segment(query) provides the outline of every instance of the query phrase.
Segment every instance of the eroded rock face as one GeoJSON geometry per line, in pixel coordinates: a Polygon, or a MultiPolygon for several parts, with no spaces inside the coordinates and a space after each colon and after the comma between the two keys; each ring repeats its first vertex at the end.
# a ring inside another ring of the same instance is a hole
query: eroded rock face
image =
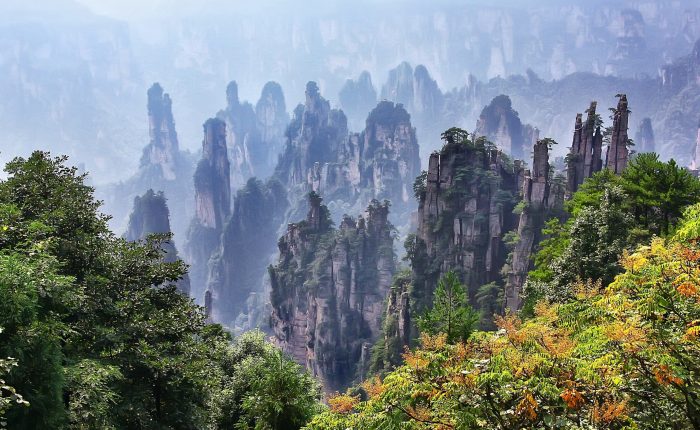
{"type": "Polygon", "coordinates": [[[396,206],[402,208],[406,207],[412,199],[411,185],[420,172],[419,146],[417,142],[415,128],[411,126],[410,116],[402,106],[386,101],[381,101],[370,113],[366,122],[366,127],[362,135],[363,139],[361,169],[361,179],[363,184],[373,190],[373,199],[389,200],[396,206]]]}
{"type": "Polygon", "coordinates": [[[255,296],[263,295],[262,287],[267,268],[276,249],[277,231],[281,223],[288,204],[284,187],[278,181],[272,180],[265,183],[251,177],[246,185],[238,191],[234,200],[234,209],[223,230],[220,248],[211,260],[208,284],[208,289],[211,293],[210,304],[210,315],[214,320],[238,331],[247,330],[260,326],[262,310],[255,296]]]}
{"type": "Polygon", "coordinates": [[[172,113],[172,102],[169,95],[163,92],[162,86],[155,82],[148,91],[148,118],[150,143],[144,149],[140,164],[142,168],[148,166],[159,167],[161,178],[171,181],[176,179],[177,166],[177,160],[179,149],[178,140],[172,113]]]}
{"type": "Polygon", "coordinates": [[[656,151],[655,144],[655,139],[651,119],[647,117],[648,118],[643,118],[639,125],[638,129],[635,135],[635,147],[637,152],[641,153],[654,152],[656,151]]]}
{"type": "Polygon", "coordinates": [[[512,107],[511,99],[507,96],[501,95],[494,98],[488,106],[484,107],[478,120],[475,132],[476,136],[483,136],[496,145],[499,149],[517,159],[521,159],[525,156],[526,137],[531,139],[531,136],[526,136],[527,130],[524,129],[518,114],[512,107]]]}
{"type": "Polygon", "coordinates": [[[306,209],[302,196],[312,190],[324,196],[334,219],[339,220],[343,214],[361,211],[372,199],[391,200],[396,214],[412,209],[411,186],[420,169],[419,148],[410,116],[402,105],[386,101],[380,102],[370,113],[365,122],[365,130],[360,133],[348,133],[346,118],[342,111],[330,109],[328,102],[319,95],[317,85],[311,81],[307,86],[306,103],[295,110],[295,115],[287,131],[288,143],[276,171],[277,177],[288,186],[292,195],[290,199],[295,207],[291,213],[296,214],[306,209]]]}
{"type": "Polygon", "coordinates": [[[531,258],[535,245],[541,241],[541,230],[546,220],[546,214],[549,208],[550,180],[549,147],[544,139],[534,144],[533,151],[532,173],[526,170],[522,187],[522,199],[524,203],[517,229],[518,239],[514,249],[505,291],[505,308],[515,313],[521,307],[521,293],[528,272],[532,264],[531,258]]]}
{"type": "Polygon", "coordinates": [[[204,136],[202,147],[202,158],[199,162],[194,176],[195,194],[195,215],[189,229],[186,250],[187,262],[191,265],[190,274],[192,286],[192,295],[200,301],[204,296],[208,274],[207,265],[210,257],[218,247],[222,229],[231,212],[230,166],[227,154],[226,133],[226,123],[222,120],[215,118],[211,118],[203,124],[204,136]]]}
{"type": "Polygon", "coordinates": [[[582,114],[577,114],[574,130],[574,136],[567,163],[567,188],[570,195],[576,192],[585,179],[591,176],[602,169],[602,162],[601,157],[602,151],[603,137],[600,127],[600,123],[596,114],[597,102],[592,101],[588,110],[586,110],[587,116],[585,123],[582,120],[582,114]]]}
{"type": "Polygon", "coordinates": [[[193,194],[192,175],[194,171],[195,160],[188,152],[180,151],[172,110],[172,100],[158,83],[154,83],[147,92],[149,142],[143,149],[138,170],[134,176],[125,181],[102,190],[100,197],[105,203],[105,209],[114,217],[110,224],[115,231],[124,231],[127,226],[130,202],[150,189],[162,191],[168,199],[168,204],[172,211],[172,230],[175,235],[175,240],[185,239],[188,224],[193,213],[193,194]]]}
{"type": "Polygon", "coordinates": [[[275,175],[285,184],[290,187],[307,183],[309,176],[316,164],[322,165],[329,162],[335,162],[338,151],[348,137],[347,120],[342,111],[330,108],[329,102],[320,95],[317,84],[312,81],[307,83],[305,104],[296,107],[292,120],[286,131],[287,140],[285,150],[276,168],[275,175]]]}
{"type": "Polygon", "coordinates": [[[321,382],[325,392],[343,391],[352,382],[362,378],[369,348],[380,335],[382,316],[395,268],[391,225],[388,221],[388,206],[375,201],[369,205],[366,215],[357,218],[345,217],[337,230],[331,227],[328,209],[322,204],[319,196],[313,192],[309,198],[309,212],[305,221],[289,225],[285,234],[279,241],[279,262],[270,268],[272,313],[271,323],[278,345],[298,362],[308,368],[321,382]]]}
{"type": "Polygon", "coordinates": [[[255,112],[257,119],[257,127],[260,134],[263,155],[260,159],[260,165],[254,167],[257,177],[267,177],[273,173],[279,155],[283,150],[285,142],[285,131],[289,121],[289,116],[286,110],[286,106],[285,99],[282,88],[278,83],[271,81],[266,83],[262,90],[260,98],[256,104],[255,108],[255,112]]]}
{"type": "Polygon", "coordinates": [[[421,194],[419,202],[417,233],[413,243],[407,248],[413,273],[413,302],[416,310],[421,310],[431,303],[433,293],[439,278],[450,270],[456,271],[466,286],[471,303],[476,305],[476,294],[479,287],[491,282],[500,282],[500,271],[507,258],[507,250],[502,239],[504,234],[516,226],[517,218],[512,212],[517,199],[521,173],[517,164],[512,164],[498,151],[477,143],[452,142],[448,141],[441,152],[431,155],[424,190],[421,194]]]}
{"type": "Polygon", "coordinates": [[[256,175],[265,165],[268,157],[257,126],[257,119],[256,114],[251,104],[246,102],[239,102],[237,82],[233,81],[228,84],[226,92],[227,108],[217,113],[217,117],[226,123],[226,138],[229,148],[229,155],[231,163],[231,185],[236,189],[243,186],[249,178],[256,175]]]}
{"type": "MultiPolygon", "coordinates": [[[[129,220],[127,230],[124,236],[125,240],[134,241],[145,240],[149,235],[156,234],[167,234],[171,233],[169,216],[170,216],[165,197],[162,192],[156,193],[150,189],[145,194],[134,198],[133,207],[129,220]]],[[[177,250],[172,240],[167,240],[162,242],[162,247],[165,253],[164,257],[164,261],[169,262],[174,262],[179,259],[177,250]]],[[[189,294],[190,287],[190,283],[188,275],[186,275],[177,282],[177,286],[180,291],[185,294],[189,294]]]]}
{"type": "Polygon", "coordinates": [[[617,106],[613,113],[613,120],[612,133],[610,137],[610,144],[607,149],[606,164],[607,168],[619,175],[625,168],[627,164],[629,155],[628,142],[629,144],[628,131],[628,122],[629,112],[627,98],[625,94],[619,95],[619,101],[617,106]]]}

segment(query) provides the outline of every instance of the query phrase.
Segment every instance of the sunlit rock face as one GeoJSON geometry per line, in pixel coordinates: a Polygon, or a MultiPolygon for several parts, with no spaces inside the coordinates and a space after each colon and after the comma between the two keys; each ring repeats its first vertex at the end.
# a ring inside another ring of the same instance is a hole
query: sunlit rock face
{"type": "Polygon", "coordinates": [[[597,106],[597,102],[593,101],[586,111],[587,117],[585,123],[582,119],[582,114],[578,113],[576,117],[572,144],[567,161],[567,190],[570,195],[576,192],[585,179],[590,177],[595,173],[602,169],[602,159],[601,159],[603,140],[603,135],[601,131],[601,125],[598,121],[596,112],[597,106]]]}
{"type": "MultiPolygon", "coordinates": [[[[161,235],[171,233],[170,222],[170,215],[164,194],[161,192],[156,193],[150,189],[141,196],[134,197],[133,208],[129,220],[127,230],[123,237],[129,241],[141,241],[146,239],[151,235],[161,235]]],[[[172,240],[167,240],[160,243],[164,252],[164,261],[169,262],[174,262],[179,260],[178,252],[172,240]]],[[[190,290],[190,284],[189,277],[187,274],[176,283],[178,289],[184,294],[189,294],[190,290]]]]}
{"type": "Polygon", "coordinates": [[[316,193],[309,197],[309,211],[305,220],[288,226],[286,233],[279,240],[279,261],[270,269],[272,314],[271,323],[277,344],[320,380],[326,393],[344,390],[354,382],[362,378],[370,347],[380,335],[382,316],[386,299],[395,269],[393,250],[392,227],[388,220],[389,207],[374,200],[364,215],[357,218],[345,217],[337,230],[330,226],[328,210],[316,193]]]}

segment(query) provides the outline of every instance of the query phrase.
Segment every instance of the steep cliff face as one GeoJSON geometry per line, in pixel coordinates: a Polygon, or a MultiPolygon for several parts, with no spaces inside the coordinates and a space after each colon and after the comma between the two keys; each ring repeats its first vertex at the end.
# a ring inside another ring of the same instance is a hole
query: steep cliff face
{"type": "Polygon", "coordinates": [[[195,215],[189,228],[186,249],[187,262],[191,265],[190,274],[192,285],[192,296],[201,301],[204,295],[208,272],[207,265],[210,257],[219,245],[219,239],[225,222],[230,215],[231,207],[230,165],[227,154],[226,135],[226,125],[224,121],[215,118],[211,118],[203,124],[204,136],[202,144],[202,158],[199,162],[194,175],[195,197],[195,215]]]}
{"type": "Polygon", "coordinates": [[[321,382],[326,393],[345,389],[351,382],[362,378],[369,356],[370,345],[379,337],[384,306],[395,269],[391,225],[388,221],[388,206],[375,201],[370,204],[364,217],[345,217],[337,230],[332,227],[328,211],[317,194],[311,193],[309,200],[310,209],[305,221],[289,225],[286,234],[279,239],[279,261],[274,267],[270,267],[272,312],[271,323],[277,343],[299,363],[306,366],[321,382]]]}
{"type": "Polygon", "coordinates": [[[248,178],[256,175],[259,168],[263,168],[267,157],[257,125],[257,119],[256,114],[251,104],[246,102],[240,103],[238,95],[238,84],[234,80],[228,84],[226,91],[227,107],[216,115],[226,123],[226,140],[229,146],[229,155],[231,162],[231,184],[234,189],[244,186],[248,178]]]}
{"type": "Polygon", "coordinates": [[[176,178],[177,162],[179,147],[172,111],[172,102],[169,95],[163,92],[162,86],[155,82],[148,91],[148,116],[150,143],[144,149],[140,165],[145,169],[155,168],[159,170],[157,174],[164,179],[172,181],[176,178]]]}
{"type": "Polygon", "coordinates": [[[551,185],[548,142],[544,139],[536,143],[533,148],[533,154],[532,171],[525,171],[522,187],[522,197],[523,207],[518,224],[517,233],[517,240],[513,252],[505,290],[505,308],[515,313],[520,308],[522,288],[525,282],[527,274],[532,264],[531,257],[535,247],[541,241],[541,230],[547,218],[547,213],[550,209],[550,189],[551,185]]]}
{"type": "Polygon", "coordinates": [[[441,152],[431,155],[424,189],[419,195],[418,225],[417,234],[408,251],[414,278],[414,297],[417,309],[429,304],[439,277],[449,270],[455,270],[467,286],[470,301],[476,305],[476,294],[479,287],[490,282],[500,282],[500,271],[507,257],[507,252],[502,239],[504,234],[516,226],[517,218],[512,212],[517,200],[519,177],[522,173],[504,154],[491,147],[484,145],[484,141],[452,140],[448,139],[441,152]]]}
{"type": "Polygon", "coordinates": [[[276,250],[277,231],[283,220],[284,213],[288,205],[285,188],[278,181],[272,180],[266,184],[252,177],[246,185],[238,191],[234,200],[234,208],[231,216],[224,226],[219,250],[211,259],[207,290],[211,292],[210,307],[211,315],[214,320],[238,331],[247,330],[260,326],[263,312],[262,299],[263,278],[276,250]]]}
{"type": "Polygon", "coordinates": [[[284,94],[281,86],[276,82],[271,81],[266,83],[262,90],[261,95],[255,107],[255,112],[257,119],[257,127],[260,134],[263,154],[260,158],[260,165],[255,168],[256,177],[267,177],[272,174],[278,158],[284,149],[285,139],[285,131],[289,121],[289,116],[286,110],[286,106],[284,94]]]}
{"type": "Polygon", "coordinates": [[[281,157],[274,174],[284,183],[290,187],[307,184],[311,174],[317,163],[321,166],[326,163],[336,161],[338,150],[348,137],[347,120],[342,111],[330,108],[330,103],[320,95],[318,87],[314,81],[307,82],[305,103],[296,108],[292,119],[286,131],[287,140],[284,153],[281,157]]]}
{"type": "MultiPolygon", "coordinates": [[[[170,216],[165,196],[162,192],[155,193],[151,188],[145,194],[134,198],[133,208],[130,216],[127,229],[124,238],[129,241],[137,241],[146,239],[149,235],[156,234],[167,234],[171,233],[169,217],[170,216]]],[[[162,248],[165,253],[164,257],[164,261],[169,262],[173,262],[179,259],[177,250],[172,240],[163,241],[162,248]]],[[[177,286],[180,291],[185,294],[189,294],[190,288],[190,283],[188,275],[186,275],[177,282],[177,286]]]]}
{"type": "Polygon", "coordinates": [[[493,143],[502,151],[518,159],[522,159],[525,155],[527,146],[530,142],[525,139],[532,139],[531,131],[524,128],[519,117],[518,112],[513,109],[510,97],[504,95],[500,95],[492,100],[489,105],[485,106],[481,113],[477,122],[475,133],[478,136],[483,136],[493,143]]]}
{"type": "Polygon", "coordinates": [[[342,111],[330,109],[328,102],[319,95],[315,83],[310,82],[307,87],[307,102],[295,110],[295,116],[287,130],[288,140],[286,149],[276,170],[277,177],[291,189],[293,208],[292,214],[298,214],[307,207],[301,197],[311,189],[325,197],[334,220],[339,220],[343,214],[361,211],[373,199],[390,200],[395,208],[395,213],[402,214],[412,208],[411,186],[420,169],[419,148],[410,116],[401,105],[386,101],[380,102],[367,117],[364,131],[359,133],[348,133],[346,119],[342,111]]]}
{"type": "Polygon", "coordinates": [[[628,142],[629,144],[628,131],[628,122],[629,112],[627,98],[625,94],[620,94],[617,107],[613,110],[613,120],[612,133],[610,137],[610,143],[607,150],[606,161],[607,168],[619,175],[625,168],[627,164],[629,155],[628,142]]]}
{"type": "Polygon", "coordinates": [[[338,99],[341,107],[346,114],[353,129],[358,129],[365,118],[366,114],[377,104],[377,94],[375,89],[369,72],[363,71],[356,80],[348,79],[341,89],[338,95],[338,99]]]}
{"type": "Polygon", "coordinates": [[[651,119],[647,117],[642,119],[640,123],[634,139],[635,143],[635,148],[638,153],[655,152],[656,150],[655,139],[651,119]]]}
{"type": "Polygon", "coordinates": [[[387,199],[399,208],[406,208],[411,200],[411,186],[415,178],[420,172],[419,148],[416,137],[416,130],[411,126],[410,116],[402,106],[386,101],[382,101],[372,110],[367,118],[366,127],[362,135],[362,142],[361,181],[365,186],[373,190],[373,198],[382,200],[387,199]]]}
{"type": "Polygon", "coordinates": [[[172,109],[172,100],[158,83],[154,83],[147,92],[147,102],[149,143],[143,149],[138,170],[135,175],[126,181],[110,187],[100,196],[104,201],[106,211],[112,215],[111,227],[116,231],[124,231],[127,223],[129,202],[149,189],[161,191],[167,196],[172,213],[172,230],[180,240],[185,237],[187,226],[193,212],[193,195],[192,176],[194,169],[194,159],[191,154],[180,150],[172,109]]]}
{"type": "MultiPolygon", "coordinates": [[[[446,107],[445,97],[425,66],[419,64],[414,70],[409,63],[404,62],[390,71],[387,81],[382,87],[381,98],[403,105],[412,118],[419,134],[419,140],[423,142],[435,141],[442,131],[450,125],[458,124],[458,122],[450,122],[446,117],[446,112],[451,112],[450,106],[446,107]]],[[[427,148],[423,155],[427,157],[430,152],[427,148]]]]}
{"type": "Polygon", "coordinates": [[[585,179],[591,176],[602,169],[602,159],[601,159],[603,140],[603,135],[601,132],[601,122],[598,115],[596,114],[597,102],[592,101],[588,110],[586,110],[587,118],[585,123],[582,122],[582,114],[577,114],[575,123],[573,140],[569,155],[567,158],[567,189],[570,194],[576,192],[585,179]]]}

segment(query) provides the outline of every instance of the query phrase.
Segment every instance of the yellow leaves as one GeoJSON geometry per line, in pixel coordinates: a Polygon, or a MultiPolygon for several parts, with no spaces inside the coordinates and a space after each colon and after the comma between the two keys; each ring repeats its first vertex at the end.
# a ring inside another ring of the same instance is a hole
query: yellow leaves
{"type": "Polygon", "coordinates": [[[610,424],[618,420],[626,418],[627,406],[625,400],[621,401],[606,400],[601,404],[597,402],[595,403],[591,413],[593,422],[601,424],[610,424]]]}
{"type": "Polygon", "coordinates": [[[508,314],[505,316],[496,316],[495,321],[496,326],[500,329],[505,331],[506,335],[509,340],[515,344],[519,344],[523,343],[526,337],[525,333],[520,331],[521,322],[519,318],[512,314],[508,314]]]}
{"type": "Polygon", "coordinates": [[[558,305],[550,303],[547,301],[541,301],[536,304],[534,308],[534,312],[537,317],[542,318],[548,322],[555,322],[558,318],[558,305]]]}
{"type": "Polygon", "coordinates": [[[642,247],[636,252],[631,254],[626,250],[624,251],[620,261],[622,266],[625,270],[633,272],[638,272],[648,263],[648,259],[644,256],[649,249],[648,247],[642,247]]]}
{"type": "Polygon", "coordinates": [[[579,410],[585,402],[583,395],[573,387],[569,387],[564,390],[560,395],[560,396],[570,409],[579,410]]]}
{"type": "Polygon", "coordinates": [[[529,391],[530,390],[526,391],[522,400],[518,404],[516,408],[516,413],[527,418],[529,420],[534,422],[537,418],[537,413],[538,403],[531,392],[529,391]]]}
{"type": "Polygon", "coordinates": [[[690,341],[696,341],[700,336],[700,320],[694,320],[688,323],[686,333],[683,340],[690,341]]]}
{"type": "Polygon", "coordinates": [[[683,380],[674,375],[671,369],[666,365],[659,365],[654,371],[654,376],[657,381],[662,385],[666,386],[672,384],[679,386],[683,384],[683,380]]]}
{"type": "Polygon", "coordinates": [[[602,282],[599,280],[594,281],[589,279],[584,282],[579,280],[573,284],[572,289],[577,299],[582,300],[589,299],[595,297],[600,294],[603,289],[602,282]]]}
{"type": "Polygon", "coordinates": [[[420,333],[420,341],[423,349],[427,351],[437,351],[442,349],[446,346],[447,342],[447,334],[442,333],[432,336],[427,333],[420,333]]]}
{"type": "Polygon", "coordinates": [[[563,358],[568,356],[576,345],[569,335],[569,334],[563,331],[558,332],[545,332],[542,336],[542,342],[547,352],[555,358],[563,358]]]}
{"type": "Polygon", "coordinates": [[[647,335],[642,327],[641,322],[638,317],[631,317],[623,321],[618,321],[608,324],[603,327],[603,331],[606,337],[611,341],[620,343],[626,352],[634,352],[638,351],[646,345],[647,341],[647,335]]]}
{"type": "Polygon", "coordinates": [[[352,411],[359,402],[360,398],[359,396],[352,396],[348,394],[341,394],[337,393],[327,400],[331,411],[335,413],[346,414],[352,411]]]}
{"type": "Polygon", "coordinates": [[[409,367],[414,370],[421,370],[425,369],[429,365],[430,361],[429,359],[425,357],[423,353],[419,350],[415,351],[408,351],[402,354],[405,364],[409,367]]]}
{"type": "Polygon", "coordinates": [[[362,383],[362,387],[368,395],[370,399],[375,399],[382,395],[385,392],[386,388],[382,383],[381,379],[378,377],[374,377],[367,380],[362,383]]]}

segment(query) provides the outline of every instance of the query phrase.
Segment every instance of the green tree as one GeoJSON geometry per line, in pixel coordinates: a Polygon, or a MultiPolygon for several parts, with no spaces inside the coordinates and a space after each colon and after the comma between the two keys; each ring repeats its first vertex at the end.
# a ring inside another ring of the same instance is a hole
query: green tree
{"type": "Polygon", "coordinates": [[[318,410],[319,390],[317,383],[295,363],[276,348],[264,340],[264,333],[257,331],[242,334],[232,345],[224,347],[221,368],[223,373],[220,388],[215,390],[213,399],[213,427],[219,429],[296,430],[304,426],[318,410]]]}
{"type": "Polygon", "coordinates": [[[443,333],[447,335],[447,341],[451,343],[466,340],[476,327],[479,320],[479,316],[468,303],[466,291],[455,272],[451,271],[443,276],[438,283],[433,299],[433,306],[418,319],[418,327],[421,332],[432,334],[443,333]]]}

